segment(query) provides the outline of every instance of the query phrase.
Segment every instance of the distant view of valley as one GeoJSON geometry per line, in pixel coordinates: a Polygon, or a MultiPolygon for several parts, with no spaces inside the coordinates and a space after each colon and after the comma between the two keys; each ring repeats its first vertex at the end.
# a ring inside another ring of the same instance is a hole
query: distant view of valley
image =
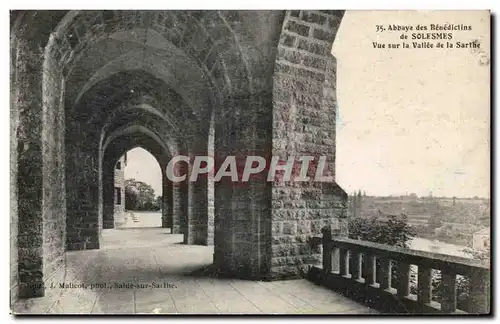
{"type": "Polygon", "coordinates": [[[350,218],[369,218],[374,217],[383,218],[390,216],[402,216],[406,215],[408,223],[415,231],[418,242],[435,241],[438,245],[451,244],[476,249],[489,248],[490,206],[490,199],[475,197],[468,198],[446,197],[435,197],[431,196],[419,197],[415,194],[400,196],[391,196],[385,197],[369,196],[359,191],[349,196],[348,210],[350,218]],[[475,236],[488,237],[486,244],[475,236]]]}

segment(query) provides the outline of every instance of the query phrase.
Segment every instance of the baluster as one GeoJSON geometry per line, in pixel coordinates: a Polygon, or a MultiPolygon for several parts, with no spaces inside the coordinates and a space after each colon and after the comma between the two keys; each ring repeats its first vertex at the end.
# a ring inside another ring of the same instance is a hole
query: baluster
{"type": "Polygon", "coordinates": [[[326,227],[322,229],[322,234],[323,234],[322,238],[323,252],[323,271],[326,273],[330,273],[332,270],[332,246],[333,248],[332,239],[332,235],[330,227],[326,227]]]}
{"type": "Polygon", "coordinates": [[[342,276],[347,276],[348,272],[349,274],[348,263],[348,259],[349,255],[348,250],[347,250],[344,248],[340,248],[339,251],[339,267],[340,265],[339,274],[342,276]]]}
{"type": "Polygon", "coordinates": [[[373,285],[376,281],[376,257],[372,255],[366,254],[364,254],[363,272],[364,272],[365,283],[369,285],[373,285]]]}
{"type": "Polygon", "coordinates": [[[397,293],[399,297],[404,297],[408,296],[410,292],[409,287],[410,268],[410,264],[404,262],[400,262],[399,264],[398,275],[399,275],[397,293]]]}
{"type": "Polygon", "coordinates": [[[332,272],[338,273],[339,271],[339,248],[334,246],[332,250],[332,272]]]}
{"type": "Polygon", "coordinates": [[[477,270],[471,277],[470,284],[470,300],[471,312],[474,313],[484,314],[489,313],[489,300],[490,296],[489,279],[489,274],[487,270],[481,271],[477,270]]]}
{"type": "Polygon", "coordinates": [[[362,271],[361,265],[362,261],[362,257],[361,253],[357,252],[353,252],[351,253],[352,263],[353,267],[351,273],[352,277],[351,278],[355,280],[357,280],[361,279],[362,275],[361,271],[362,271]]]}
{"type": "Polygon", "coordinates": [[[333,240],[336,236],[337,237],[341,235],[341,233],[340,229],[333,229],[331,230],[332,236],[332,240],[333,244],[332,251],[332,271],[336,273],[340,272],[339,271],[339,249],[335,244],[333,240]]]}
{"type": "Polygon", "coordinates": [[[455,312],[456,308],[456,274],[452,273],[447,273],[441,270],[442,276],[442,281],[441,283],[442,287],[442,291],[441,310],[447,313],[451,313],[455,312]]]}
{"type": "Polygon", "coordinates": [[[382,259],[381,260],[381,267],[380,265],[381,277],[380,288],[383,289],[390,289],[391,287],[391,277],[392,267],[391,260],[389,259],[384,258],[382,259]]]}
{"type": "Polygon", "coordinates": [[[419,305],[423,306],[425,304],[430,303],[432,295],[432,283],[431,285],[432,277],[432,269],[426,268],[422,266],[418,266],[418,275],[417,294],[417,298],[419,305]]]}

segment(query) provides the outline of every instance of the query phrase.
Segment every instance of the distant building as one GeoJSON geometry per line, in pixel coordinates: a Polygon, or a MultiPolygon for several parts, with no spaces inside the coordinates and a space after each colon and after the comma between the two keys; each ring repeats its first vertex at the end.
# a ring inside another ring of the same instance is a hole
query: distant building
{"type": "Polygon", "coordinates": [[[115,227],[124,221],[125,203],[125,178],[124,171],[127,161],[127,157],[125,153],[115,165],[114,178],[114,213],[115,227]]]}
{"type": "Polygon", "coordinates": [[[490,246],[490,228],[488,227],[480,230],[474,233],[473,232],[472,246],[474,250],[478,251],[487,250],[490,246]]]}

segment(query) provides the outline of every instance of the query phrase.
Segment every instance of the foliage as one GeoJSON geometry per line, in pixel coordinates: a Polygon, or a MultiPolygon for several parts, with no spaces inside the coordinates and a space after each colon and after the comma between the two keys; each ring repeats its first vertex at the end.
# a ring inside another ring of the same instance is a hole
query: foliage
{"type": "MultiPolygon", "coordinates": [[[[393,215],[389,215],[385,217],[359,218],[354,218],[349,221],[349,238],[356,239],[405,248],[408,248],[408,243],[415,235],[415,231],[408,223],[407,215],[402,214],[399,216],[393,215]]],[[[399,278],[398,267],[398,263],[393,263],[391,272],[392,286],[397,286],[399,278]]],[[[377,273],[377,280],[379,283],[381,279],[379,270],[377,273]]],[[[377,268],[380,269],[380,260],[377,258],[377,268]]],[[[415,282],[415,273],[411,277],[411,281],[415,282]]]]}
{"type": "Polygon", "coordinates": [[[155,205],[157,209],[157,210],[161,210],[162,208],[162,196],[157,196],[155,200],[155,205]]]}
{"type": "MultiPolygon", "coordinates": [[[[455,215],[460,209],[464,209],[465,203],[458,204],[454,198],[451,206],[445,207],[435,198],[427,198],[423,210],[419,210],[418,213],[427,213],[432,215],[429,219],[427,224],[414,227],[409,226],[405,214],[400,217],[394,216],[385,217],[380,211],[372,206],[370,211],[364,214],[373,214],[372,218],[355,217],[349,220],[349,238],[357,239],[406,248],[412,237],[417,235],[431,239],[439,239],[446,242],[453,240],[453,242],[459,241],[463,245],[470,245],[471,235],[462,228],[459,233],[450,225],[445,225],[446,217],[455,215]]],[[[457,308],[468,312],[469,302],[470,280],[466,277],[457,274],[456,282],[457,296],[457,308]]],[[[433,269],[431,282],[432,286],[432,301],[441,302],[442,298],[441,294],[442,284],[441,272],[433,269]]],[[[468,249],[464,251],[469,253],[475,259],[488,261],[491,255],[489,250],[479,252],[468,249]]],[[[417,270],[413,265],[410,269],[410,290],[412,294],[417,294],[416,288],[417,270]]],[[[360,197],[355,194],[350,197],[350,208],[353,216],[362,214],[355,210],[360,197]]],[[[397,263],[393,262],[392,273],[392,286],[397,287],[398,280],[397,263]]],[[[472,215],[471,211],[477,210],[474,205],[467,205],[468,209],[460,214],[472,215]]],[[[490,220],[487,216],[481,217],[483,210],[479,210],[477,219],[477,223],[485,219],[490,220]]],[[[471,231],[475,231],[476,223],[471,222],[471,231]]],[[[378,274],[377,281],[381,282],[378,274]]],[[[453,217],[452,221],[459,221],[453,217]]],[[[405,207],[412,205],[406,203],[405,207]]],[[[380,265],[377,259],[377,265],[380,265]]]]}
{"type": "Polygon", "coordinates": [[[478,251],[479,250],[468,249],[464,249],[463,251],[471,255],[474,259],[484,261],[489,261],[490,259],[490,255],[491,251],[489,245],[486,249],[478,251]]]}
{"type": "Polygon", "coordinates": [[[434,229],[440,228],[444,225],[445,215],[445,213],[440,203],[436,199],[432,199],[428,204],[428,209],[431,215],[433,215],[429,218],[428,222],[428,226],[431,231],[436,230],[434,229]]]}
{"type": "MultiPolygon", "coordinates": [[[[389,216],[385,219],[375,217],[369,218],[352,218],[349,222],[349,237],[353,239],[357,239],[406,248],[408,247],[408,243],[415,235],[415,231],[413,227],[408,225],[407,218],[403,215],[399,217],[395,216],[389,216]]],[[[458,275],[456,280],[457,288],[457,308],[468,311],[469,301],[470,279],[466,277],[458,275]]],[[[433,269],[431,282],[432,286],[432,301],[441,302],[442,298],[441,294],[442,284],[441,272],[433,269]]],[[[470,253],[475,259],[488,261],[490,257],[490,250],[478,251],[468,249],[463,251],[470,253]]],[[[416,294],[417,287],[416,283],[417,271],[413,266],[410,271],[410,293],[416,294]]],[[[392,272],[392,286],[397,288],[398,276],[398,264],[393,263],[392,272]]],[[[381,279],[377,277],[377,282],[381,279]]],[[[380,265],[377,259],[378,266],[380,265]]]]}
{"type": "Polygon", "coordinates": [[[155,197],[155,193],[153,188],[148,184],[144,182],[133,179],[126,179],[125,182],[125,208],[128,210],[156,211],[161,209],[161,197],[155,197]]]}
{"type": "Polygon", "coordinates": [[[407,215],[403,214],[401,216],[389,215],[384,219],[379,217],[363,218],[354,218],[349,221],[349,237],[355,239],[363,240],[377,243],[406,248],[408,247],[408,242],[416,235],[414,230],[408,223],[407,215]]]}

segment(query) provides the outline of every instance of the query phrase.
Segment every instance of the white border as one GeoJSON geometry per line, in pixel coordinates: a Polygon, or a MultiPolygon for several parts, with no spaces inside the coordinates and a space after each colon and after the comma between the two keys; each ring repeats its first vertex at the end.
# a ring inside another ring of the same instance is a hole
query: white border
{"type": "Polygon", "coordinates": [[[105,1],[93,0],[78,2],[52,1],[31,1],[21,0],[19,1],[7,1],[10,9],[128,9],[226,9],[290,9],[294,8],[307,9],[319,9],[372,10],[389,9],[387,10],[403,9],[431,9],[435,10],[442,9],[489,9],[494,5],[495,1],[491,0],[478,0],[466,2],[462,1],[461,2],[446,0],[402,0],[398,1],[384,0],[379,0],[375,2],[367,1],[355,1],[341,0],[319,1],[315,0],[309,1],[285,0],[265,1],[260,0],[226,1],[217,0],[207,1],[195,1],[191,0],[175,1],[153,1],[149,0],[145,1],[105,1]]]}

